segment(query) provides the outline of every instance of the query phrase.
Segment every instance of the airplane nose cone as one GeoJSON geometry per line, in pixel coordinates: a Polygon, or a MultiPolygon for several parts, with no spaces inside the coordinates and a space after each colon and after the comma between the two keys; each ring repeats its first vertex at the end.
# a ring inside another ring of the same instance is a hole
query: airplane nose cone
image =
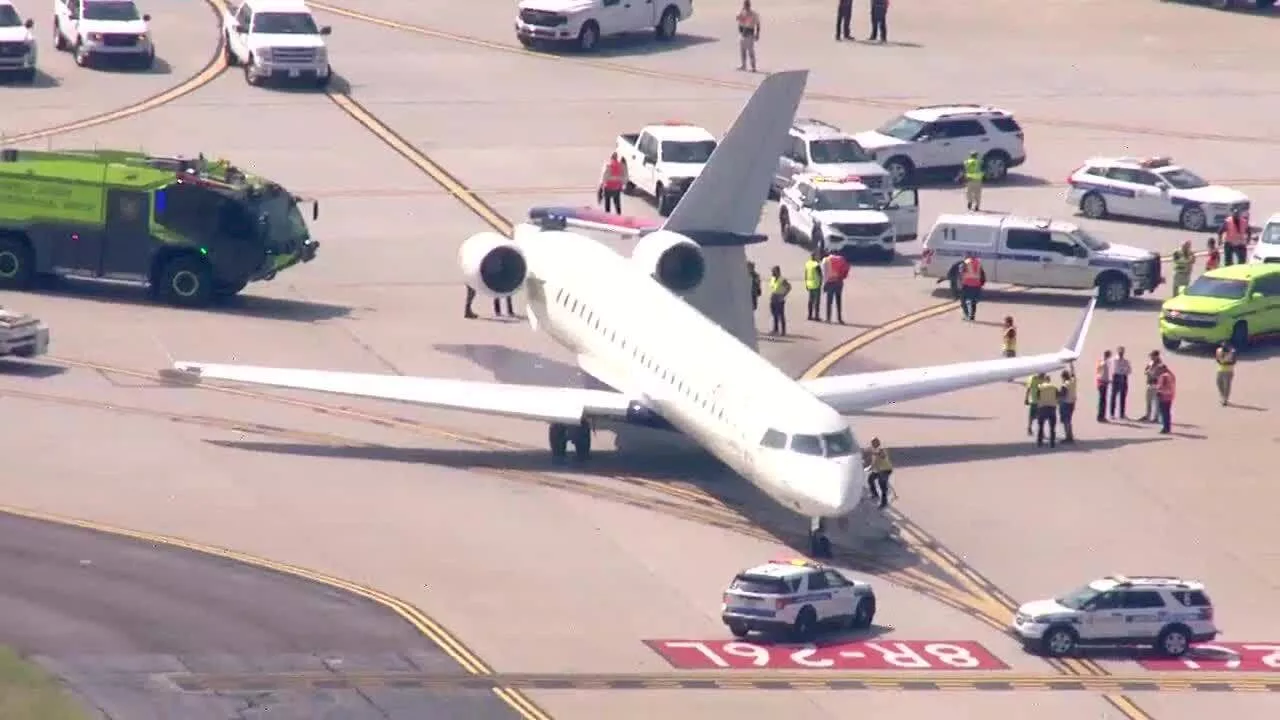
{"type": "Polygon", "coordinates": [[[861,498],[861,489],[863,478],[862,468],[857,463],[826,461],[821,483],[814,483],[810,489],[810,495],[815,502],[821,505],[824,517],[837,517],[845,515],[852,511],[861,498]]]}

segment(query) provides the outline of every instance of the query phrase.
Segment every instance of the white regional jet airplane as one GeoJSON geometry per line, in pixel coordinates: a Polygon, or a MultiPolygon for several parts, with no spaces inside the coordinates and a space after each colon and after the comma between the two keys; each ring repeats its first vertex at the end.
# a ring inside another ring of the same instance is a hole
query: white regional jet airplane
{"type": "MultiPolygon", "coordinates": [[[[810,549],[816,556],[830,553],[824,520],[845,515],[859,502],[865,480],[859,445],[841,414],[1053,370],[1079,358],[1093,309],[1093,300],[1063,349],[1041,355],[796,381],[680,297],[699,284],[708,270],[702,247],[744,245],[764,239],[755,232],[777,163],[804,89],[807,70],[773,74],[763,81],[698,178],[660,229],[636,221],[583,220],[577,212],[532,211],[538,222],[516,226],[513,239],[491,232],[475,233],[460,246],[459,260],[467,284],[494,297],[526,290],[530,323],[576,355],[580,368],[615,390],[543,387],[433,378],[186,362],[177,362],[164,374],[191,382],[210,379],[374,398],[547,422],[551,454],[562,459],[571,443],[578,459],[588,458],[594,425],[619,423],[671,429],[686,434],[779,503],[813,518],[810,549]],[[629,258],[584,235],[562,229],[569,226],[630,234],[639,238],[629,258]]],[[[745,295],[725,303],[749,303],[745,295]]]]}

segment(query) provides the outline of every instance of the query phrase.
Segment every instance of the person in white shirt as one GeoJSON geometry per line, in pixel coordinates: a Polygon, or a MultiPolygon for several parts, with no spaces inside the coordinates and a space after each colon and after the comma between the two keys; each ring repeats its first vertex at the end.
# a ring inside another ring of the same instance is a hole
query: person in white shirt
{"type": "Polygon", "coordinates": [[[1122,346],[1117,348],[1115,357],[1112,362],[1111,368],[1110,391],[1110,418],[1127,419],[1127,396],[1132,367],[1130,362],[1125,356],[1125,348],[1122,346]]]}
{"type": "Polygon", "coordinates": [[[1105,350],[1102,357],[1095,366],[1095,382],[1098,393],[1097,410],[1097,422],[1107,422],[1107,410],[1108,392],[1111,378],[1112,362],[1112,350],[1105,350]]]}

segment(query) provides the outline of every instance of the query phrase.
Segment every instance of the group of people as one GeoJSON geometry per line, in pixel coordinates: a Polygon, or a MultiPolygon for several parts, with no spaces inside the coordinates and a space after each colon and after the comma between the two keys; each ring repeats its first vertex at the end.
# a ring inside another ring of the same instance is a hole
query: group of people
{"type": "MultiPolygon", "coordinates": [[[[1205,270],[1208,271],[1235,264],[1245,264],[1247,260],[1248,245],[1252,239],[1248,216],[1236,208],[1225,220],[1217,235],[1207,238],[1205,253],[1206,259],[1205,270]]],[[[1171,257],[1173,272],[1171,287],[1171,294],[1175,296],[1184,291],[1190,284],[1197,257],[1190,241],[1185,241],[1173,253],[1171,257]]]]}
{"type": "MultiPolygon", "coordinates": [[[[757,72],[756,45],[760,41],[761,30],[761,19],[759,14],[752,6],[751,0],[744,0],[735,20],[739,38],[739,70],[757,72]]],[[[890,4],[889,0],[866,0],[870,13],[868,42],[887,43],[887,17],[890,4]]],[[[853,10],[853,0],[837,0],[835,28],[835,37],[837,41],[854,40],[851,23],[853,10]]]]}
{"type": "MultiPolygon", "coordinates": [[[[1132,366],[1126,357],[1124,347],[1118,347],[1114,353],[1106,349],[1095,367],[1095,384],[1097,391],[1097,422],[1104,423],[1114,420],[1127,420],[1127,402],[1132,366]]],[[[1143,371],[1145,382],[1145,412],[1140,422],[1160,422],[1162,434],[1170,434],[1172,425],[1172,409],[1176,393],[1176,377],[1171,369],[1163,360],[1159,352],[1152,350],[1143,371]]]]}
{"type": "MultiPolygon", "coordinates": [[[[815,250],[805,262],[803,273],[807,298],[807,320],[812,321],[822,321],[822,301],[825,296],[825,322],[832,323],[833,309],[836,322],[843,325],[843,291],[850,269],[849,261],[832,249],[824,253],[815,250]]],[[[780,265],[771,267],[768,283],[769,295],[769,307],[772,325],[769,335],[787,336],[786,299],[791,290],[791,283],[782,275],[780,265]]],[[[750,296],[753,310],[757,309],[764,288],[759,274],[753,262],[748,262],[747,267],[750,283],[750,296]]]]}

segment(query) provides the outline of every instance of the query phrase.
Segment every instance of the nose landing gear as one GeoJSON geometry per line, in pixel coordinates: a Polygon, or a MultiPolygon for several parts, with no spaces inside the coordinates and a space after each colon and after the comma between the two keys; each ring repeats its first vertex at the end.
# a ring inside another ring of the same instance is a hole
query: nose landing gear
{"type": "Polygon", "coordinates": [[[573,443],[575,458],[579,460],[586,460],[590,457],[591,447],[591,426],[584,421],[578,425],[574,426],[556,423],[549,426],[549,443],[553,459],[561,460],[568,456],[568,444],[573,443]]]}
{"type": "Polygon", "coordinates": [[[826,518],[811,518],[811,528],[809,532],[809,547],[810,555],[816,558],[828,558],[832,556],[831,543],[826,533],[826,518]]]}

